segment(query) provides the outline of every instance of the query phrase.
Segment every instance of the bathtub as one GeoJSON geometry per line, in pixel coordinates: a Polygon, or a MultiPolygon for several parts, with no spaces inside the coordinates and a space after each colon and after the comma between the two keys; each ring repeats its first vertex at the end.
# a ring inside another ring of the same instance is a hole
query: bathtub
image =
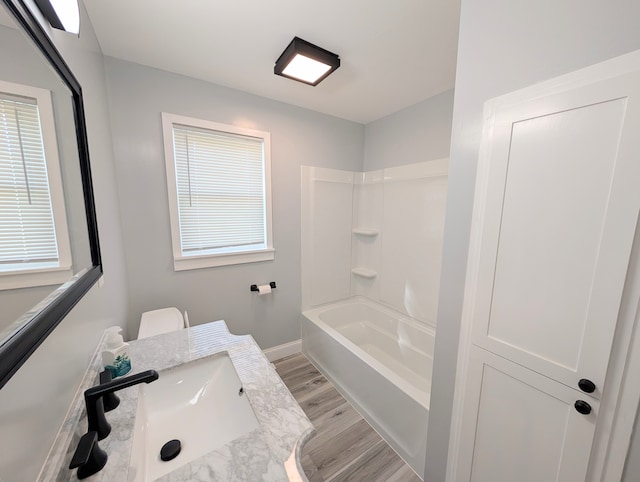
{"type": "Polygon", "coordinates": [[[424,462],[429,409],[434,332],[433,328],[365,298],[356,297],[304,311],[301,318],[302,338],[302,351],[400,456],[422,477],[424,470],[424,462]]]}

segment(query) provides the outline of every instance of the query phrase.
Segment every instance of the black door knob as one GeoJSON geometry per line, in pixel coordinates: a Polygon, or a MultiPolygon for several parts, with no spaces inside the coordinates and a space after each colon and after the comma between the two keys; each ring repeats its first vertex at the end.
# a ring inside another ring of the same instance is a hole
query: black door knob
{"type": "Polygon", "coordinates": [[[578,383],[579,388],[584,392],[587,393],[592,393],[594,392],[596,388],[595,384],[591,381],[587,379],[580,379],[578,383]]]}
{"type": "Polygon", "coordinates": [[[580,413],[586,415],[590,414],[592,409],[590,405],[590,404],[585,401],[581,400],[577,400],[574,405],[575,409],[580,413]]]}

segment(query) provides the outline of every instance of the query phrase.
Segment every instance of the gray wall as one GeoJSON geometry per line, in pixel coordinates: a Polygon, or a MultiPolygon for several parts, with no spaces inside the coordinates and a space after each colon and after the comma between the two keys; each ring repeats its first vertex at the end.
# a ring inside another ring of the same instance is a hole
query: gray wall
{"type": "Polygon", "coordinates": [[[425,479],[431,482],[444,481],[448,447],[460,323],[477,160],[480,140],[483,103],[488,99],[633,50],[640,48],[640,31],[636,22],[640,16],[640,3],[620,0],[596,2],[542,0],[535,2],[516,2],[505,0],[462,0],[459,44],[453,122],[448,199],[438,316],[425,479]]]}
{"type": "Polygon", "coordinates": [[[453,109],[454,91],[450,90],[370,123],[365,126],[364,170],[368,171],[448,157],[450,148],[453,109]]]}
{"type": "Polygon", "coordinates": [[[632,438],[626,462],[622,480],[624,482],[638,482],[640,478],[640,413],[636,415],[636,420],[634,426],[632,438]]]}
{"type": "Polygon", "coordinates": [[[233,334],[251,333],[263,349],[300,338],[299,317],[301,302],[300,277],[300,164],[358,171],[362,169],[364,129],[362,125],[182,76],[111,58],[105,58],[119,193],[121,204],[131,302],[130,317],[133,323],[128,335],[135,338],[141,312],[171,306],[188,311],[192,325],[224,318],[233,334]],[[176,272],[173,266],[161,121],[162,111],[218,122],[269,131],[271,135],[274,261],[176,272]],[[278,287],[272,295],[259,298],[248,289],[252,283],[261,284],[276,280],[278,287]]]}
{"type": "Polygon", "coordinates": [[[83,87],[85,102],[89,142],[101,243],[105,272],[105,283],[102,288],[94,287],[63,321],[0,392],[0,424],[2,436],[0,455],[0,479],[9,482],[34,481],[60,426],[104,328],[116,324],[126,324],[127,291],[122,238],[116,192],[105,80],[102,56],[88,18],[83,12],[80,38],[57,31],[52,32],[52,37],[83,87]]]}

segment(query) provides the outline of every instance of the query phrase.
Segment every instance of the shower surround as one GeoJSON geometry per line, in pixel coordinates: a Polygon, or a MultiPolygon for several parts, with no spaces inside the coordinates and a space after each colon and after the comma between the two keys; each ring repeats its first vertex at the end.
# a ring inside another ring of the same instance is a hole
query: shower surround
{"type": "Polygon", "coordinates": [[[302,348],[304,353],[418,474],[423,474],[430,396],[431,374],[446,201],[448,159],[431,161],[363,173],[302,166],[302,348]]]}

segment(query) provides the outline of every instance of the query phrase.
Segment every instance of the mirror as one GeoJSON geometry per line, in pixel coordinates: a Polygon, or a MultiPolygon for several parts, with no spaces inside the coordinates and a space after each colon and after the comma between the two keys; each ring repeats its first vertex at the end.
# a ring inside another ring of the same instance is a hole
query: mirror
{"type": "Polygon", "coordinates": [[[41,26],[22,0],[2,0],[5,8],[0,8],[0,190],[0,336],[0,388],[4,384],[98,279],[102,273],[90,172],[81,89],[77,81],[41,26]]]}

